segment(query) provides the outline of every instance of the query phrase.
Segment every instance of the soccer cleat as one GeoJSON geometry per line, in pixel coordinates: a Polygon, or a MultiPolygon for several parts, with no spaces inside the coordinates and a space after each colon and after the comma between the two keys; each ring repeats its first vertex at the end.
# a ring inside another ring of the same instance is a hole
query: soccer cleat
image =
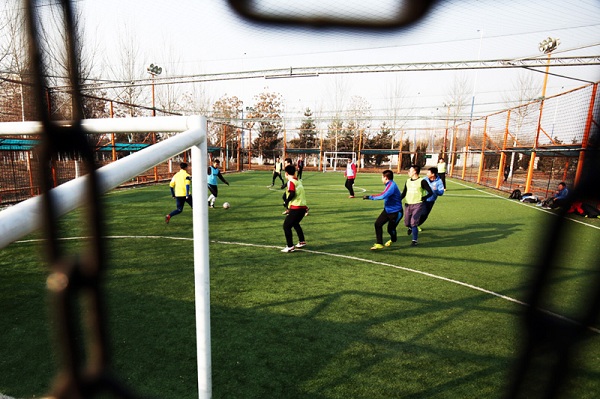
{"type": "Polygon", "coordinates": [[[353,195],[351,195],[347,198],[355,198],[355,196],[353,195]]]}
{"type": "Polygon", "coordinates": [[[295,247],[297,248],[301,248],[305,246],[306,246],[306,242],[304,241],[300,241],[302,242],[297,243],[295,247]]]}
{"type": "Polygon", "coordinates": [[[416,243],[418,242],[413,240],[411,243],[412,248],[413,247],[415,247],[419,244],[416,243]]]}
{"type": "Polygon", "coordinates": [[[392,240],[387,241],[384,245],[387,247],[390,247],[392,244],[392,240]]]}
{"type": "Polygon", "coordinates": [[[165,216],[165,223],[168,224],[169,224],[171,216],[169,215],[171,214],[169,214],[165,216]]]}
{"type": "Polygon", "coordinates": [[[384,248],[385,247],[381,244],[377,243],[375,244],[369,249],[374,250],[379,250],[384,248]]]}
{"type": "Polygon", "coordinates": [[[296,247],[292,246],[290,247],[286,247],[281,250],[281,252],[287,253],[292,252],[294,252],[295,248],[296,247]]]}

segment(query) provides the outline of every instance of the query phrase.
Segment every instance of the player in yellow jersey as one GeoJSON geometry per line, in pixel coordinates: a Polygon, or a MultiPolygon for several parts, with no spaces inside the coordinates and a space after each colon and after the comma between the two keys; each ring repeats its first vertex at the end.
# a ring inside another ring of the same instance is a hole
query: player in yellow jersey
{"type": "Polygon", "coordinates": [[[284,205],[289,211],[283,223],[283,228],[286,240],[286,247],[280,252],[293,252],[297,248],[303,248],[306,244],[304,234],[300,223],[306,214],[308,209],[306,200],[305,191],[301,181],[295,177],[296,169],[292,164],[285,167],[285,176],[288,181],[286,193],[284,200],[284,205]],[[297,232],[299,242],[294,247],[293,240],[292,228],[297,232]]]}
{"type": "Polygon", "coordinates": [[[188,164],[183,161],[180,165],[180,171],[175,174],[171,180],[170,184],[169,184],[172,196],[176,201],[176,209],[169,214],[165,216],[165,221],[168,225],[172,217],[182,212],[185,204],[188,203],[190,207],[192,207],[191,182],[191,177],[188,172],[188,164]]]}
{"type": "Polygon", "coordinates": [[[424,202],[434,194],[429,184],[424,179],[419,177],[420,169],[419,165],[412,165],[409,170],[408,174],[409,178],[406,182],[403,191],[401,195],[401,199],[405,199],[406,203],[404,217],[405,225],[407,228],[407,234],[412,236],[412,246],[417,246],[418,234],[418,227],[420,218],[425,208],[424,202]]]}

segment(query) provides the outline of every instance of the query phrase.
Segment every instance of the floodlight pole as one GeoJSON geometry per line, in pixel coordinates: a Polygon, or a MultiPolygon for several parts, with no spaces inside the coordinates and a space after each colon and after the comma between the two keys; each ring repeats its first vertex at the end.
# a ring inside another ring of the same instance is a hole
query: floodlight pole
{"type": "Polygon", "coordinates": [[[533,148],[531,153],[525,185],[525,192],[530,192],[536,155],[537,155],[537,147],[541,128],[543,109],[545,100],[551,57],[551,53],[557,48],[560,43],[560,40],[549,37],[539,44],[539,50],[547,55],[547,60],[541,97],[539,113],[537,130],[533,148]]]}
{"type": "MultiPolygon", "coordinates": [[[[252,128],[251,126],[248,130],[248,170],[251,170],[252,164],[251,166],[252,150],[252,128]]],[[[255,112],[255,108],[247,106],[245,110],[251,113],[255,112]]]]}
{"type": "Polygon", "coordinates": [[[448,128],[449,122],[450,108],[455,105],[453,104],[455,103],[444,103],[444,106],[447,106],[448,111],[447,112],[446,125],[443,143],[443,147],[442,156],[445,159],[447,159],[447,148],[448,128]]]}
{"type": "MultiPolygon", "coordinates": [[[[155,89],[154,80],[156,75],[161,74],[162,68],[154,64],[150,64],[150,65],[147,69],[151,76],[152,108],[152,116],[156,118],[155,97],[155,89]]],[[[156,183],[158,180],[158,169],[155,165],[154,170],[154,179],[156,183]]],[[[152,132],[152,144],[156,144],[156,132],[152,132]]]]}

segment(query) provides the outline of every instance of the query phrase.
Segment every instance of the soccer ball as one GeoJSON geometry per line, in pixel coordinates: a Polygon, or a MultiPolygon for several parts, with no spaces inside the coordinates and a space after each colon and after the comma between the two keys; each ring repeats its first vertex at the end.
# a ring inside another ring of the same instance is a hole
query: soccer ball
{"type": "Polygon", "coordinates": [[[226,209],[230,208],[230,203],[228,202],[224,202],[223,204],[223,208],[226,209]]]}

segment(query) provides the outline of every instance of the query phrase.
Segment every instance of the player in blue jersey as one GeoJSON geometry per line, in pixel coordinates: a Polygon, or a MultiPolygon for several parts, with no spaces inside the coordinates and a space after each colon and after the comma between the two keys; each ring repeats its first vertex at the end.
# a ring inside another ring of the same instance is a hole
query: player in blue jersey
{"type": "MultiPolygon", "coordinates": [[[[438,196],[442,196],[445,193],[444,184],[442,180],[438,174],[438,168],[432,167],[428,169],[425,180],[429,185],[432,190],[433,194],[432,196],[428,197],[424,203],[424,207],[423,211],[419,220],[419,226],[420,226],[426,221],[433,207],[438,196]]],[[[418,227],[418,230],[421,231],[420,227],[418,227]]]]}
{"type": "Polygon", "coordinates": [[[385,246],[391,246],[392,243],[397,241],[397,233],[396,228],[403,216],[403,211],[401,199],[401,194],[397,185],[393,180],[393,172],[390,170],[383,170],[381,180],[385,186],[384,191],[379,194],[362,196],[366,200],[384,200],[384,209],[374,223],[376,236],[376,242],[371,248],[371,250],[379,250],[384,248],[383,239],[383,226],[388,223],[387,230],[391,239],[385,243],[385,246]]]}

